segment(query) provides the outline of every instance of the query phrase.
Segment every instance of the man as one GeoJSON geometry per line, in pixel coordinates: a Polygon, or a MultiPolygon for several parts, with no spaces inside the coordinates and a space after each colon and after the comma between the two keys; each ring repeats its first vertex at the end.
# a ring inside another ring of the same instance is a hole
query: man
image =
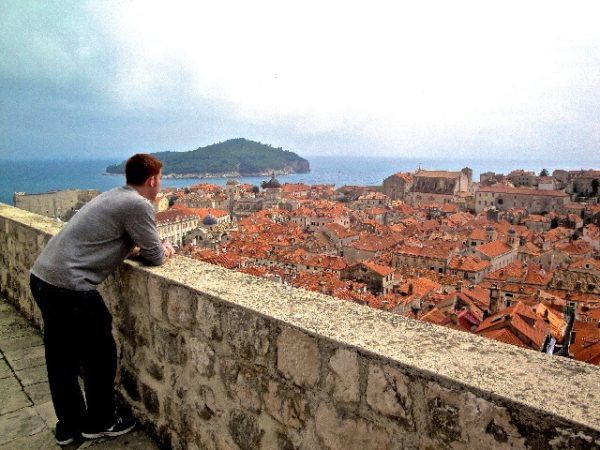
{"type": "Polygon", "coordinates": [[[111,332],[112,318],[96,288],[128,255],[139,254],[149,265],[161,265],[175,252],[169,244],[161,243],[155,224],[152,203],[160,190],[162,174],[162,162],[149,154],[136,154],[127,161],[125,169],[126,185],[103,193],[85,205],[48,243],[31,269],[30,284],[33,296],[41,311],[44,323],[44,338],[49,385],[57,419],[56,440],[59,445],[67,445],[80,436],[90,439],[106,436],[117,436],[131,431],[135,425],[134,419],[116,414],[114,386],[117,363],[116,347],[111,332]],[[85,400],[78,383],[80,368],[84,382],[85,400]]]}

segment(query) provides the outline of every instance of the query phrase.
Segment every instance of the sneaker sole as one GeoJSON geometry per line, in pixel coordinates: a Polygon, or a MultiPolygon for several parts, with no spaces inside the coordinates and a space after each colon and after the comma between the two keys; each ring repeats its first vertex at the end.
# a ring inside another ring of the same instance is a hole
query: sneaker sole
{"type": "Polygon", "coordinates": [[[74,442],[74,438],[72,437],[64,440],[60,440],[56,439],[56,443],[61,446],[65,446],[70,444],[74,442]]]}
{"type": "Polygon", "coordinates": [[[87,439],[96,439],[102,437],[114,437],[122,435],[127,433],[131,431],[135,428],[136,424],[134,424],[129,427],[119,431],[105,431],[97,433],[82,433],[82,436],[87,439]]]}

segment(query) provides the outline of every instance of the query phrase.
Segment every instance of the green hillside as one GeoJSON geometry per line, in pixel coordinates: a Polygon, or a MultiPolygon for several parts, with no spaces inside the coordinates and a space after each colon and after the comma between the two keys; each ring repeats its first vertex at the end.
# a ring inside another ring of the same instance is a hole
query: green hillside
{"type": "MultiPolygon", "coordinates": [[[[163,162],[163,175],[185,175],[198,174],[206,176],[225,174],[238,174],[244,176],[268,174],[272,172],[281,173],[305,173],[310,171],[309,161],[292,152],[242,138],[238,138],[185,152],[165,152],[151,153],[163,162]]],[[[108,166],[105,172],[113,174],[124,174],[125,161],[119,164],[108,166]]]]}

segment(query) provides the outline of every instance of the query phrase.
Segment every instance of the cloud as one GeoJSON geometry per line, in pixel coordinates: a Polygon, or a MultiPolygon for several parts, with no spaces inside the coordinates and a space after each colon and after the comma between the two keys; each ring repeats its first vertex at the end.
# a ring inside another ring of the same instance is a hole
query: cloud
{"type": "Polygon", "coordinates": [[[47,3],[35,7],[13,2],[2,19],[2,48],[9,48],[10,61],[0,63],[1,76],[56,91],[55,101],[60,103],[64,90],[77,108],[93,103],[98,125],[125,132],[121,147],[135,143],[144,132],[127,133],[125,123],[149,132],[143,142],[191,148],[242,134],[309,154],[327,151],[362,154],[366,151],[388,154],[410,151],[417,154],[502,155],[514,148],[532,157],[550,148],[565,156],[575,148],[590,149],[598,144],[596,119],[599,105],[599,30],[594,21],[598,8],[590,1],[574,7],[558,2],[505,2],[492,6],[470,1],[418,3],[337,1],[293,3],[257,0],[252,2],[230,1],[212,2],[154,1],[47,3]]]}

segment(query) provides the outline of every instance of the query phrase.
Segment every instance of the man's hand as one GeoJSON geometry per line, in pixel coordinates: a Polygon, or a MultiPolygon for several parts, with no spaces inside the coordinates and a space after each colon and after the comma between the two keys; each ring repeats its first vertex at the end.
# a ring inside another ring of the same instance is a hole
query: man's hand
{"type": "Polygon", "coordinates": [[[128,255],[127,258],[135,258],[139,256],[140,254],[140,247],[136,246],[135,245],[128,255]]]}
{"type": "Polygon", "coordinates": [[[163,252],[165,256],[165,260],[166,259],[174,255],[175,255],[175,250],[171,244],[167,241],[163,241],[162,244],[163,252]]]}

